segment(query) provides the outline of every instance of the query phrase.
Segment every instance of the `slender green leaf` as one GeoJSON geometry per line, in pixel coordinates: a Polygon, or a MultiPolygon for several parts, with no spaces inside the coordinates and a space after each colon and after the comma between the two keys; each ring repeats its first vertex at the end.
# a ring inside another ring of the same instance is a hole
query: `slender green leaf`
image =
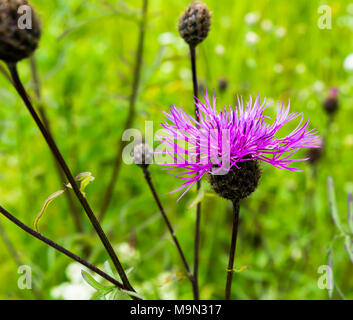
{"type": "Polygon", "coordinates": [[[66,191],[64,190],[60,190],[52,194],[47,198],[42,207],[41,210],[37,216],[34,222],[34,227],[37,232],[38,232],[38,223],[39,221],[42,217],[47,208],[52,201],[61,195],[66,191]]]}
{"type": "Polygon", "coordinates": [[[81,272],[83,278],[90,286],[99,291],[106,291],[106,289],[108,288],[101,284],[93,278],[90,274],[83,270],[81,272]]]}
{"type": "Polygon", "coordinates": [[[103,265],[103,268],[106,273],[113,278],[115,278],[115,276],[110,264],[109,261],[105,261],[103,265]]]}
{"type": "Polygon", "coordinates": [[[205,193],[203,189],[200,189],[196,196],[189,206],[188,207],[189,211],[190,210],[196,206],[196,205],[202,201],[205,195],[205,193]]]}

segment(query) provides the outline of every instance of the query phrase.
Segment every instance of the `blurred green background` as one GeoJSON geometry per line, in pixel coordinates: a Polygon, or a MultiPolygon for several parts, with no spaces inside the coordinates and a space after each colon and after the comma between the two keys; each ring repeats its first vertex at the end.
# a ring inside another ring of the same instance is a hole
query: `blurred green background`
{"type": "MultiPolygon", "coordinates": [[[[340,233],[330,215],[327,193],[327,177],[333,176],[341,221],[347,221],[347,193],[353,191],[352,157],[353,153],[353,65],[346,59],[353,51],[353,2],[347,1],[230,1],[206,1],[212,13],[212,26],[208,37],[197,49],[198,77],[203,86],[217,93],[219,107],[228,104],[234,105],[237,93],[245,98],[257,93],[274,101],[269,113],[277,108],[277,101],[291,101],[291,110],[303,113],[327,140],[325,152],[315,169],[308,163],[297,163],[303,173],[291,173],[264,164],[259,189],[241,205],[241,218],[235,265],[246,269],[234,275],[232,295],[234,299],[329,299],[328,290],[318,288],[319,266],[328,264],[331,246],[335,283],[341,292],[333,290],[332,299],[353,298],[353,265],[344,249],[342,238],[333,238],[340,233]],[[329,131],[322,103],[331,86],[339,87],[339,110],[329,131]],[[330,5],[332,16],[332,29],[318,28],[319,5],[330,5]],[[225,76],[229,85],[225,92],[219,92],[218,81],[225,76]]],[[[96,179],[86,189],[88,199],[94,210],[98,211],[111,174],[114,158],[128,110],[142,1],[88,0],[31,0],[42,20],[43,33],[36,57],[42,93],[42,103],[47,113],[53,133],[74,174],[89,170],[96,179]]],[[[182,274],[182,265],[156,205],[138,167],[123,164],[112,201],[103,224],[126,269],[134,267],[130,275],[132,282],[145,299],[192,299],[192,291],[188,280],[182,274]]],[[[0,204],[31,226],[46,198],[62,187],[49,150],[20,99],[4,76],[0,74],[0,204]]],[[[150,0],[140,88],[136,105],[137,111],[133,127],[143,130],[145,121],[154,120],[154,131],[159,130],[163,112],[173,103],[193,113],[191,72],[187,45],[178,37],[177,20],[189,2],[177,0],[150,0]]],[[[18,299],[89,298],[92,292],[80,277],[80,268],[68,259],[23,232],[1,216],[0,224],[19,256],[11,254],[0,237],[0,299],[18,299]],[[19,290],[18,285],[18,264],[31,265],[34,290],[19,290]]],[[[202,186],[207,192],[203,204],[201,228],[200,293],[203,299],[223,299],[231,231],[232,208],[228,202],[213,196],[205,179],[202,186]]],[[[65,197],[61,196],[52,203],[40,223],[40,232],[80,255],[84,242],[93,248],[89,261],[100,267],[108,257],[81,210],[85,232],[79,235],[74,228],[65,197]]],[[[178,194],[166,194],[180,185],[178,180],[152,164],[151,175],[189,262],[192,266],[195,208],[188,209],[196,194],[194,189],[177,203],[178,194]]],[[[19,70],[26,87],[36,103],[29,60],[19,63],[19,70]]]]}

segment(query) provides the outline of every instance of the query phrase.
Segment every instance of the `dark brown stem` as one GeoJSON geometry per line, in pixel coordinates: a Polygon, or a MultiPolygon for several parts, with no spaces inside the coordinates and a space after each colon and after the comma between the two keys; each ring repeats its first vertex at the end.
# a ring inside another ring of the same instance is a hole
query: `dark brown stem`
{"type": "MultiPolygon", "coordinates": [[[[200,233],[201,211],[201,202],[197,203],[196,215],[195,230],[194,253],[194,267],[193,276],[194,280],[193,287],[194,299],[199,300],[198,274],[199,262],[199,253],[200,233]]],[[[198,86],[196,68],[196,53],[195,46],[189,46],[190,50],[191,65],[192,73],[193,86],[194,98],[198,97],[198,86]]],[[[197,181],[197,192],[199,192],[201,186],[200,181],[197,181]]],[[[197,112],[196,103],[195,105],[195,115],[198,122],[199,119],[197,112]]]]}
{"type": "MultiPolygon", "coordinates": [[[[147,24],[147,18],[148,0],[143,0],[142,17],[140,24],[139,31],[139,37],[137,49],[136,54],[134,72],[134,77],[132,85],[132,91],[129,102],[129,113],[124,126],[123,133],[132,126],[136,111],[136,102],[138,95],[140,80],[142,63],[144,44],[146,24],[147,24]]],[[[99,213],[99,220],[102,221],[109,206],[112,199],[113,194],[114,190],[119,174],[122,161],[122,154],[124,149],[127,144],[126,141],[118,141],[117,153],[115,157],[113,171],[104,196],[100,212],[99,213]]]]}
{"type": "Polygon", "coordinates": [[[233,219],[232,232],[232,236],[229,254],[229,260],[227,272],[227,277],[225,293],[225,300],[229,300],[231,296],[231,291],[232,281],[234,270],[234,261],[236,246],[238,229],[239,219],[239,207],[240,209],[239,201],[234,201],[233,204],[233,219]]]}
{"type": "Polygon", "coordinates": [[[184,265],[187,275],[191,282],[192,284],[194,280],[191,273],[190,268],[187,262],[184,254],[179,242],[177,238],[174,230],[168,218],[162,205],[158,195],[153,184],[148,167],[144,166],[142,167],[144,174],[144,176],[147,182],[155,200],[159,208],[163,218],[172,237],[174,243],[177,248],[180,257],[184,265]]]}
{"type": "Polygon", "coordinates": [[[7,64],[10,72],[16,89],[25,104],[33,119],[37,125],[55,158],[60,165],[73,189],[73,190],[85,211],[91,223],[99,237],[107,252],[112,260],[115,267],[120,276],[125,287],[130,291],[134,291],[116,254],[93,212],[86,199],[81,192],[70,170],[56,144],[51,135],[50,135],[41,121],[32,104],[26,92],[18,75],[16,64],[7,64]]]}
{"type": "MultiPolygon", "coordinates": [[[[30,62],[31,70],[34,86],[34,90],[38,101],[37,106],[38,111],[42,121],[45,126],[48,133],[52,136],[49,119],[48,118],[45,109],[42,104],[40,100],[41,100],[41,95],[40,84],[34,54],[30,58],[30,62]]],[[[74,200],[70,192],[66,192],[65,194],[73,221],[75,226],[76,230],[81,233],[83,232],[83,228],[82,223],[80,218],[80,214],[79,210],[75,204],[74,200]]],[[[54,159],[57,172],[59,178],[61,183],[64,183],[66,179],[65,175],[60,166],[58,162],[54,159]]]]}
{"type": "Polygon", "coordinates": [[[83,265],[99,275],[113,284],[122,289],[129,290],[127,287],[101,270],[83,259],[68,250],[51,240],[42,235],[41,233],[37,232],[26,225],[15,217],[2,207],[0,205],[0,213],[19,227],[26,232],[36,238],[43,242],[72,259],[83,265]]]}

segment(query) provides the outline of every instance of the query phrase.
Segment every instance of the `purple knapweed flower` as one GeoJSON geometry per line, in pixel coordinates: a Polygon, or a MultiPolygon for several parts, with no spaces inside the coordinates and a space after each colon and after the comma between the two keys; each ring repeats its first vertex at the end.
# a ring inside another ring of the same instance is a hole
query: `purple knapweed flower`
{"type": "Polygon", "coordinates": [[[166,166],[166,169],[185,169],[181,172],[177,172],[173,175],[185,181],[182,186],[172,192],[186,188],[182,196],[191,188],[194,183],[202,178],[205,174],[218,175],[223,175],[241,168],[245,162],[261,160],[281,169],[286,169],[292,171],[302,171],[289,166],[292,162],[307,160],[307,158],[295,159],[290,157],[301,148],[320,148],[320,139],[314,129],[309,129],[309,119],[303,124],[303,115],[298,113],[290,113],[289,106],[284,108],[283,103],[279,103],[276,117],[272,124],[266,122],[272,118],[263,114],[270,103],[266,103],[266,98],[262,103],[258,94],[254,101],[251,96],[245,107],[242,98],[238,98],[238,103],[237,107],[225,106],[222,111],[216,111],[216,98],[214,92],[212,102],[209,99],[206,91],[203,104],[199,99],[195,98],[198,120],[186,113],[183,109],[172,106],[169,113],[164,112],[167,120],[163,125],[163,134],[159,136],[160,141],[168,147],[165,153],[170,155],[170,163],[158,163],[166,166]],[[287,123],[292,121],[301,116],[299,123],[295,129],[283,138],[277,137],[278,131],[287,123]]]}

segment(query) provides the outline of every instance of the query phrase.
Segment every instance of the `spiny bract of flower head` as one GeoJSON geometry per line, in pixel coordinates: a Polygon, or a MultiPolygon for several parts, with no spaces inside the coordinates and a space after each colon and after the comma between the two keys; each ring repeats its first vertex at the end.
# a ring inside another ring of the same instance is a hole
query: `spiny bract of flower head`
{"type": "Polygon", "coordinates": [[[172,105],[169,113],[165,112],[166,122],[162,124],[163,132],[159,137],[160,141],[167,147],[165,151],[170,157],[170,163],[159,163],[169,169],[185,169],[172,175],[185,180],[182,186],[172,192],[186,188],[182,196],[191,188],[193,184],[207,174],[216,175],[226,174],[231,171],[240,170],[240,162],[251,161],[264,161],[278,168],[293,171],[302,171],[289,166],[292,162],[307,160],[307,158],[295,159],[290,157],[301,148],[319,148],[321,143],[320,139],[315,130],[309,128],[309,120],[303,123],[303,114],[290,112],[290,106],[284,107],[283,103],[279,103],[276,117],[271,124],[267,123],[271,118],[263,113],[270,104],[265,100],[261,103],[259,94],[254,100],[251,96],[245,107],[244,106],[242,97],[238,98],[238,103],[236,107],[226,106],[220,111],[216,111],[216,98],[214,92],[212,102],[205,91],[204,103],[195,97],[195,101],[199,122],[182,109],[172,105]],[[278,131],[286,124],[298,118],[301,118],[297,127],[286,136],[281,138],[277,136],[278,131]]]}

